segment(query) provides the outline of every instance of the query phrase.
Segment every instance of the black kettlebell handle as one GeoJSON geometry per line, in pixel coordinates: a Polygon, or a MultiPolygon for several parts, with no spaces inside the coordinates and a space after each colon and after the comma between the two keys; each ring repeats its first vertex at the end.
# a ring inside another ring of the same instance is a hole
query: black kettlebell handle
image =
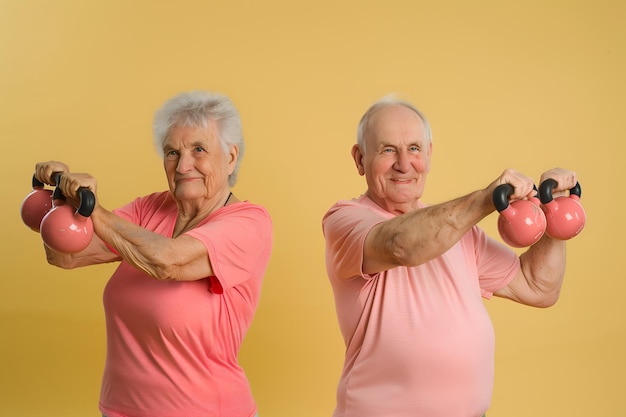
{"type": "MultiPolygon", "coordinates": [[[[93,192],[87,187],[80,187],[77,192],[80,200],[78,210],[77,208],[77,213],[84,217],[89,217],[92,213],[95,208],[96,202],[95,196],[93,192]]],[[[60,199],[65,200],[66,198],[61,190],[60,185],[60,181],[62,173],[58,172],[54,173],[52,177],[55,182],[56,186],[53,192],[52,199],[60,199]]]]}
{"type": "Polygon", "coordinates": [[[95,196],[93,192],[89,188],[85,187],[80,187],[78,193],[80,198],[80,202],[79,207],[77,212],[84,217],[89,217],[92,213],[95,208],[96,202],[95,196]]]}
{"type": "Polygon", "coordinates": [[[36,174],[33,174],[32,179],[32,187],[33,189],[37,188],[41,188],[45,186],[45,184],[37,179],[35,175],[36,174]]]}
{"type": "Polygon", "coordinates": [[[494,190],[493,195],[493,202],[495,207],[498,212],[504,211],[509,205],[509,197],[513,194],[514,190],[513,186],[507,183],[503,184],[499,184],[494,190]]]}
{"type": "MultiPolygon", "coordinates": [[[[33,174],[32,179],[32,189],[37,188],[44,187],[46,184],[40,181],[36,178],[35,174],[33,174]]],[[[61,172],[57,172],[53,173],[52,178],[55,182],[55,184],[59,184],[60,178],[62,174],[61,172]]]]}
{"type": "MultiPolygon", "coordinates": [[[[557,181],[551,178],[548,178],[541,183],[539,189],[539,195],[541,203],[544,204],[550,203],[553,199],[552,192],[554,188],[558,185],[557,181]]],[[[575,186],[569,190],[570,195],[575,195],[580,198],[581,194],[581,190],[580,183],[576,182],[575,186]]]]}
{"type": "Polygon", "coordinates": [[[55,172],[57,173],[53,173],[52,178],[56,186],[53,192],[52,197],[53,200],[65,200],[66,198],[65,196],[61,190],[60,185],[60,181],[62,173],[60,172],[55,172]]]}
{"type": "MultiPolygon", "coordinates": [[[[514,189],[512,185],[506,183],[497,186],[494,190],[493,195],[493,202],[495,207],[498,212],[504,211],[509,205],[509,197],[514,193],[514,189]]],[[[537,190],[536,184],[534,185],[533,188],[536,192],[537,190]]]]}

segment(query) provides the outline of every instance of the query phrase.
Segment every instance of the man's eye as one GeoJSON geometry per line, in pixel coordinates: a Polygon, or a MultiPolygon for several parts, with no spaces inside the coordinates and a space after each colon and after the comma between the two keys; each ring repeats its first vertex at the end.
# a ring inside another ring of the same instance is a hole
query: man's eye
{"type": "Polygon", "coordinates": [[[420,148],[419,150],[419,147],[415,146],[412,146],[408,149],[412,152],[419,152],[420,148]]]}
{"type": "Polygon", "coordinates": [[[205,151],[203,147],[199,146],[196,146],[195,149],[196,152],[203,152],[205,151]]]}
{"type": "Polygon", "coordinates": [[[176,151],[170,150],[165,152],[165,157],[170,160],[175,159],[178,157],[178,152],[176,151]]]}
{"type": "Polygon", "coordinates": [[[385,153],[393,153],[394,151],[394,149],[392,148],[384,148],[383,151],[385,153]]]}

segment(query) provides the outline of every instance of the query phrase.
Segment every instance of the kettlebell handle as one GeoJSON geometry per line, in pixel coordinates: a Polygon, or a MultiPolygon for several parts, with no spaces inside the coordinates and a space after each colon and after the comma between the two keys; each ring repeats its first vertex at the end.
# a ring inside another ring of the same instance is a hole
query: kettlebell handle
{"type": "Polygon", "coordinates": [[[35,174],[33,174],[32,179],[32,188],[34,189],[38,188],[42,188],[46,185],[44,183],[40,181],[36,178],[35,174]]]}
{"type": "MultiPolygon", "coordinates": [[[[552,190],[558,185],[557,181],[551,178],[549,178],[540,184],[539,191],[539,195],[541,203],[544,204],[550,203],[553,199],[552,190]]],[[[579,199],[581,195],[581,190],[580,183],[576,182],[575,186],[569,190],[570,195],[576,195],[579,199]]]]}
{"type": "MultiPolygon", "coordinates": [[[[507,183],[498,185],[494,190],[493,195],[493,202],[495,207],[498,212],[501,212],[508,208],[509,204],[509,197],[513,194],[514,190],[513,186],[507,183]]],[[[534,184],[533,189],[537,192],[537,188],[534,184]]]]}
{"type": "Polygon", "coordinates": [[[514,190],[513,186],[507,183],[501,184],[496,187],[494,191],[492,196],[494,205],[497,211],[500,212],[504,211],[509,205],[509,197],[513,194],[514,190]]]}
{"type": "MultiPolygon", "coordinates": [[[[41,188],[45,186],[45,183],[42,182],[37,179],[35,174],[33,174],[32,179],[32,188],[41,188]]],[[[57,186],[59,182],[62,174],[61,172],[57,172],[53,173],[52,178],[54,181],[57,186]]]]}
{"type": "Polygon", "coordinates": [[[95,196],[93,192],[89,188],[85,187],[81,187],[78,191],[80,199],[80,203],[77,213],[84,217],[89,217],[92,213],[95,208],[96,202],[95,196]]]}
{"type": "MultiPolygon", "coordinates": [[[[77,213],[84,217],[89,217],[92,213],[95,208],[96,201],[95,196],[89,188],[85,187],[80,187],[77,192],[80,200],[78,210],[77,208],[77,213]]],[[[56,172],[58,173],[54,173],[52,177],[57,185],[54,190],[52,197],[53,200],[58,199],[66,200],[66,198],[61,190],[60,185],[61,172],[56,172]]]]}
{"type": "Polygon", "coordinates": [[[57,173],[53,173],[52,178],[56,186],[53,192],[52,197],[53,200],[65,200],[66,198],[65,196],[61,190],[60,185],[60,181],[62,173],[60,172],[55,172],[57,173]]]}

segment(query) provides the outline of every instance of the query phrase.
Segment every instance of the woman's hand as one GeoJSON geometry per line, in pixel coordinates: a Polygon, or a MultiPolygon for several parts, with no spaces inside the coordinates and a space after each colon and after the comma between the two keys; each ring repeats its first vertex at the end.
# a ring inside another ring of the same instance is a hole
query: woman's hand
{"type": "Polygon", "coordinates": [[[97,196],[97,182],[95,178],[89,174],[85,173],[71,173],[67,164],[57,161],[48,161],[37,163],[35,167],[35,177],[40,181],[47,184],[60,187],[63,194],[66,198],[67,203],[74,207],[78,207],[80,203],[80,197],[77,192],[81,188],[89,188],[96,198],[96,206],[98,201],[97,196]],[[56,174],[61,174],[59,184],[56,184],[56,174]]]}

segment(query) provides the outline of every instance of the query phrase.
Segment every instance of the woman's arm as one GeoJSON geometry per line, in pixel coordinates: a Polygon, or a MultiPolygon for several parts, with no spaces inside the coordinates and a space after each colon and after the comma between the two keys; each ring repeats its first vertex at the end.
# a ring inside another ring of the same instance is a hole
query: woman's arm
{"type": "Polygon", "coordinates": [[[85,249],[77,253],[71,254],[67,254],[56,251],[48,246],[44,243],[45,250],[48,263],[55,266],[66,269],[70,269],[97,264],[112,262],[122,260],[119,256],[110,250],[102,240],[95,234],[94,234],[90,243],[85,249]]]}
{"type": "Polygon", "coordinates": [[[97,182],[90,174],[70,173],[68,165],[57,161],[49,161],[36,164],[35,175],[40,181],[56,186],[54,173],[62,173],[59,185],[69,204],[75,207],[79,204],[78,190],[85,187],[90,189],[96,197],[96,206],[91,215],[94,228],[94,235],[89,245],[85,250],[71,255],[60,253],[46,246],[48,263],[64,268],[72,268],[123,259],[156,279],[171,280],[198,280],[214,274],[206,249],[202,243],[196,239],[183,235],[173,239],[168,238],[143,228],[117,216],[100,205],[97,196],[97,182]],[[118,255],[108,249],[107,244],[114,248],[118,255]]]}
{"type": "Polygon", "coordinates": [[[145,229],[115,215],[98,205],[92,214],[95,233],[104,241],[116,249],[122,258],[137,268],[156,279],[165,280],[198,280],[214,274],[205,246],[198,240],[186,235],[181,235],[175,238],[169,238],[145,229]]]}

